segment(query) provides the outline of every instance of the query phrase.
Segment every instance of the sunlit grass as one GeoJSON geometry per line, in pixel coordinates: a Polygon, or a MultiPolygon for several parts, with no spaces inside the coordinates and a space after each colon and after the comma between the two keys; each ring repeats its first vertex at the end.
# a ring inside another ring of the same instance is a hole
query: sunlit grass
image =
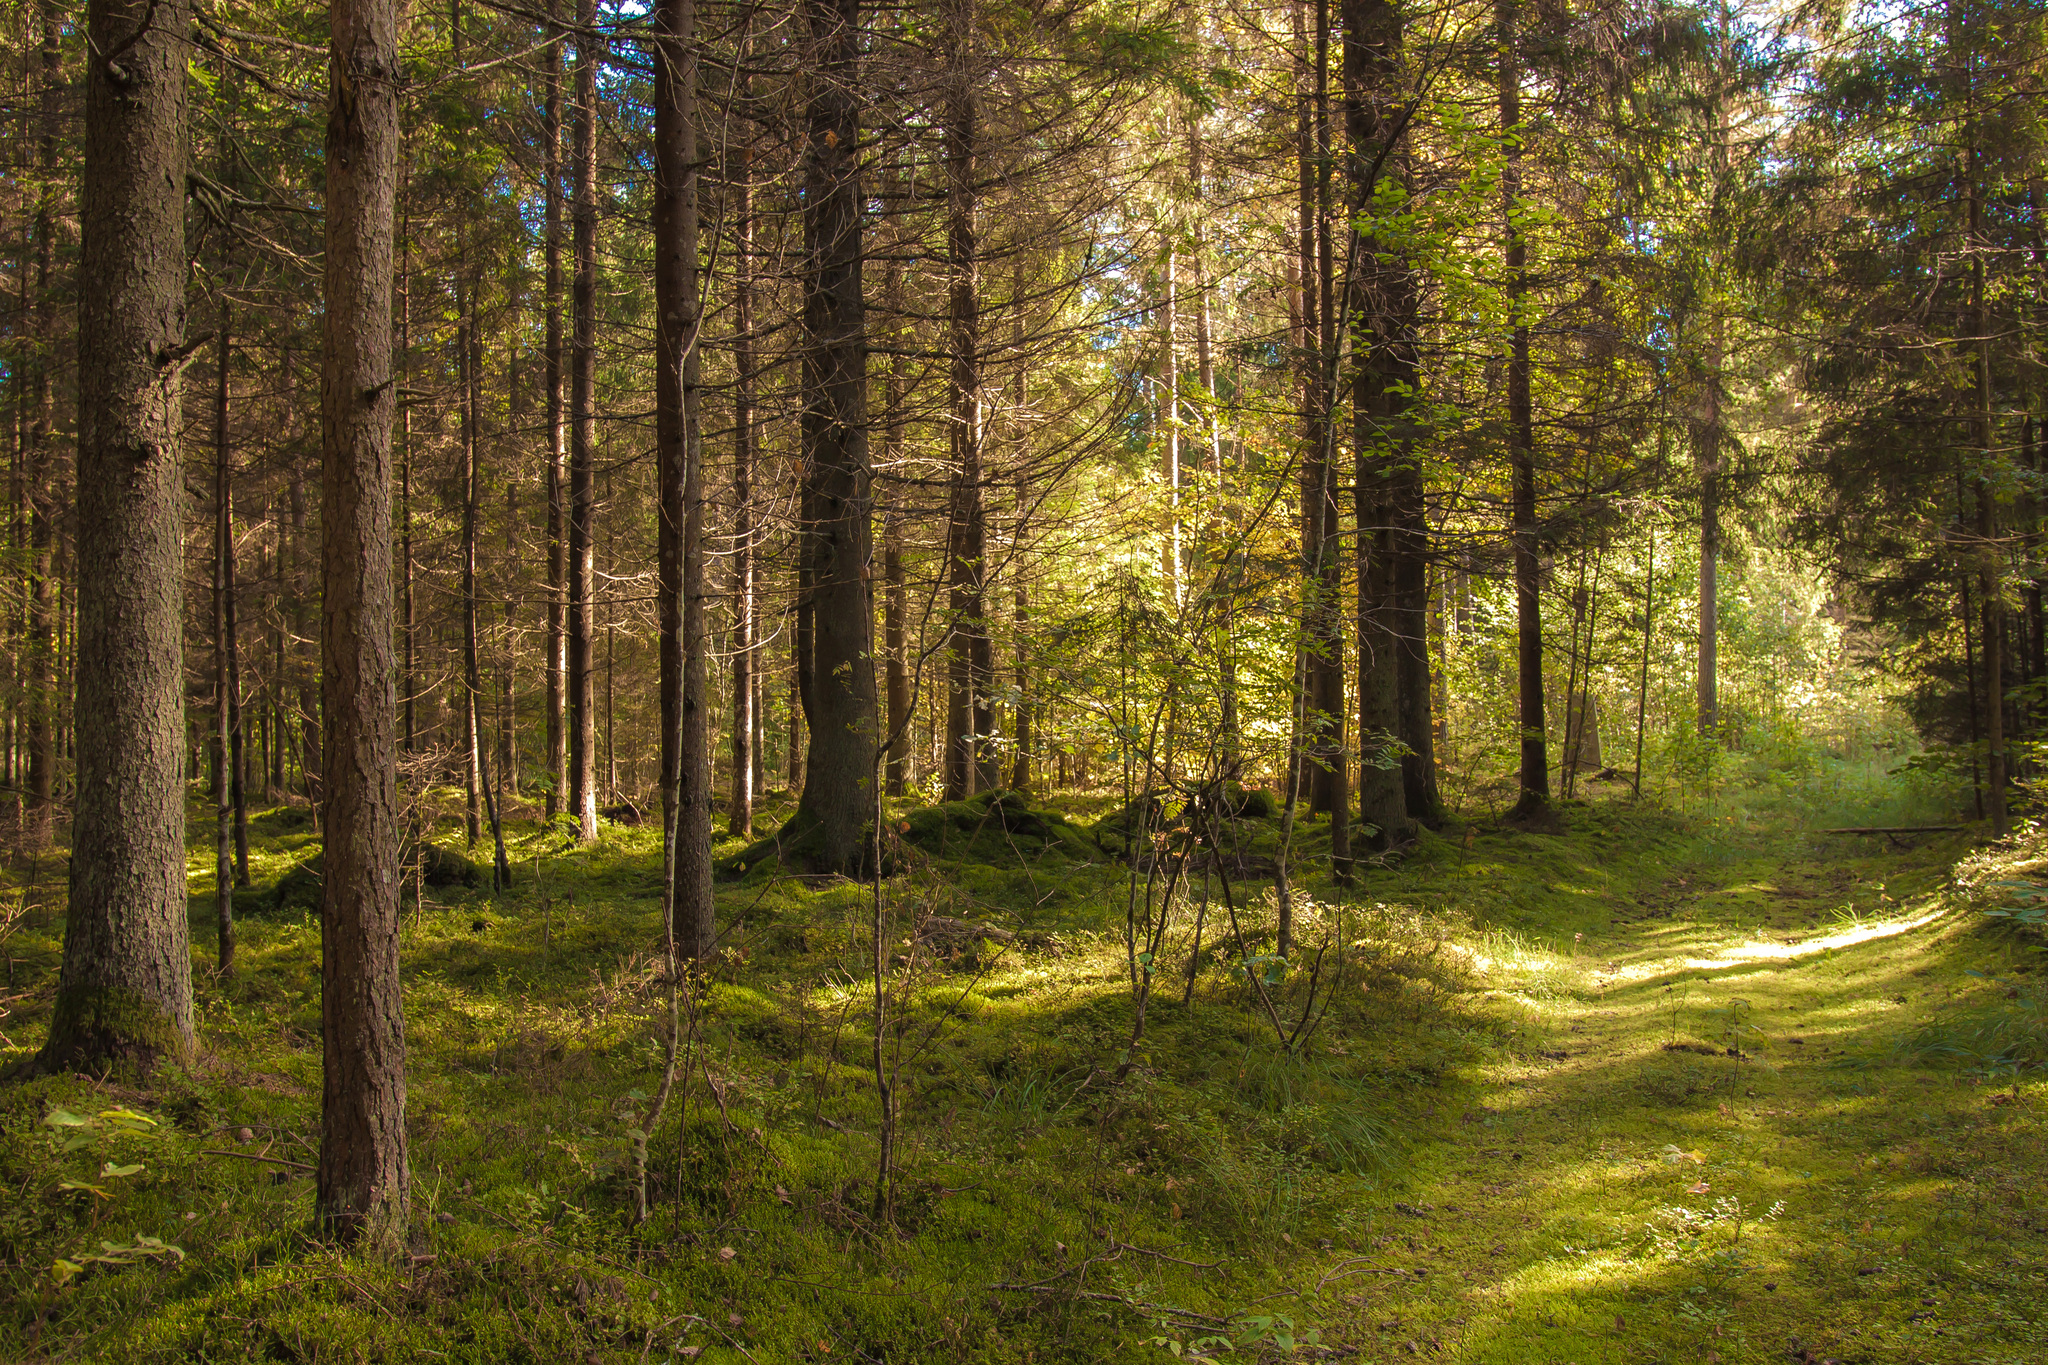
{"type": "MultiPolygon", "coordinates": [[[[60,1197],[41,1117],[50,1102],[84,1108],[110,1092],[70,1079],[0,1094],[0,1164],[31,1200],[0,1213],[17,1310],[0,1319],[0,1355],[53,1346],[153,1360],[196,1357],[418,1358],[746,1359],[1149,1360],[1147,1303],[1231,1316],[1274,1302],[1361,1358],[1485,1361],[1769,1359],[1793,1337],[1841,1360],[1996,1360],[2033,1345],[2033,1175],[2046,1158],[2039,1081],[2008,1047],[1942,1050],[2006,1009],[2037,953],[2008,933],[1978,931],[1945,891],[1944,850],[1818,849],[1803,837],[1702,832],[1654,811],[1566,806],[1560,830],[1436,836],[1350,895],[1310,873],[1295,906],[1296,959],[1273,994],[1284,1020],[1309,1006],[1307,963],[1320,946],[1330,1015],[1288,1056],[1241,966],[1273,947],[1278,907],[1263,887],[1239,891],[1239,940],[1212,899],[1200,958],[1182,928],[1161,958],[1145,1035],[1116,1083],[1132,1027],[1116,868],[1036,869],[1031,893],[982,868],[963,891],[943,866],[892,885],[889,1056],[901,1109],[895,1233],[872,1222],[876,1128],[866,887],[722,887],[734,954],[700,1004],[678,1099],[649,1148],[656,1216],[639,1229],[625,1216],[635,1128],[665,1058],[666,1007],[652,833],[617,829],[587,852],[523,829],[513,893],[434,889],[404,929],[420,1262],[371,1268],[304,1243],[311,1191],[301,1172],[208,1149],[312,1160],[319,1087],[318,925],[249,897],[237,978],[200,981],[208,1065],[131,1098],[169,1120],[136,1181],[98,1209],[60,1197]],[[138,1231],[185,1246],[184,1267],[96,1271],[60,1294],[44,1279],[50,1257],[138,1231]],[[903,943],[919,912],[997,921],[1045,939],[952,962],[903,943]]],[[[277,874],[306,853],[303,837],[262,822],[252,864],[277,874]]],[[[195,958],[207,957],[211,846],[193,854],[195,958]]],[[[58,924],[19,939],[18,970],[48,978],[58,924]]],[[[11,1001],[10,1058],[34,1047],[40,1022],[34,999],[11,1001]]]]}

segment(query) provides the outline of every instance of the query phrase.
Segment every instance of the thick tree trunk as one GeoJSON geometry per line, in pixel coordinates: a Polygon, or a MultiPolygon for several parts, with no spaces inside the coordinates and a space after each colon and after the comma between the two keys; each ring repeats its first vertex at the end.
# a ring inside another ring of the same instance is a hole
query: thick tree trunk
{"type": "Polygon", "coordinates": [[[316,1218],[329,1235],[391,1253],[401,1247],[410,1213],[405,1121],[405,1047],[399,967],[400,811],[397,794],[392,642],[391,523],[392,433],[396,402],[392,348],[394,213],[400,144],[397,0],[335,0],[331,8],[330,107],[326,141],[325,353],[323,371],[323,695],[329,764],[322,906],[323,1126],[316,1181],[316,1218]]]}
{"type": "MultiPolygon", "coordinates": [[[[1427,648],[1427,543],[1412,397],[1420,386],[1416,341],[1418,291],[1411,265],[1369,234],[1355,241],[1353,432],[1359,597],[1360,816],[1380,849],[1408,835],[1412,815],[1436,812],[1427,648]],[[1420,797],[1421,811],[1410,809],[1410,795],[1420,797]]],[[[1402,18],[1385,0],[1346,0],[1344,33],[1345,99],[1351,203],[1361,212],[1377,197],[1379,181],[1404,175],[1406,162],[1402,118],[1402,18]]]]}
{"type": "Polygon", "coordinates": [[[595,0],[580,0],[576,49],[573,124],[573,254],[568,541],[567,691],[570,807],[584,842],[597,838],[594,579],[595,359],[596,217],[595,178],[596,67],[601,59],[600,39],[594,35],[595,0]]]}
{"type": "Polygon", "coordinates": [[[712,779],[707,697],[703,468],[699,420],[699,263],[697,97],[698,65],[695,0],[660,0],[655,15],[654,247],[657,324],[656,386],[662,780],[669,923],[678,948],[701,961],[711,957],[715,941],[711,856],[712,779]]]}
{"type": "Polygon", "coordinates": [[[186,67],[191,0],[96,0],[89,6],[85,157],[80,196],[78,519],[77,791],[64,952],[48,1038],[36,1064],[47,1072],[190,1058],[194,1044],[185,876],[181,376],[186,357],[184,193],[188,151],[186,67]]]}
{"type": "Polygon", "coordinates": [[[861,33],[859,0],[802,0],[800,15],[812,77],[806,90],[804,180],[805,256],[802,279],[803,395],[802,444],[806,476],[803,536],[810,615],[808,634],[810,741],[803,793],[792,823],[798,831],[817,830],[812,870],[854,872],[860,864],[862,832],[876,797],[876,704],[869,577],[871,503],[867,401],[867,343],[861,282],[864,227],[859,181],[858,69],[861,33]]]}
{"type": "MultiPolygon", "coordinates": [[[[1508,141],[1502,180],[1508,306],[1512,320],[1507,378],[1507,442],[1511,474],[1511,515],[1517,623],[1518,712],[1521,729],[1518,816],[1526,818],[1541,812],[1550,798],[1544,708],[1542,635],[1529,325],[1523,311],[1528,292],[1526,244],[1516,220],[1520,212],[1520,146],[1511,135],[1508,141]]],[[[1519,42],[1516,0],[1496,0],[1499,52],[1499,108],[1503,133],[1521,134],[1519,42]]]]}

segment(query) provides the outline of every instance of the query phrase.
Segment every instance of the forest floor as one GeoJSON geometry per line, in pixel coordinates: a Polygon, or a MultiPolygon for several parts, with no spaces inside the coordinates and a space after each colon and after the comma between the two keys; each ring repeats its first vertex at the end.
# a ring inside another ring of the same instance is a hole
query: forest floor
{"type": "MultiPolygon", "coordinates": [[[[308,1235],[319,1084],[317,920],[274,889],[318,846],[289,810],[258,819],[237,974],[198,983],[206,1058],[141,1086],[69,1076],[0,1089],[0,1360],[1064,1361],[1192,1359],[1519,1362],[1806,1362],[2016,1365],[2048,1358],[2048,1035],[2033,931],[1981,911],[2028,903],[2048,842],[2028,835],[1988,853],[1955,835],[1903,849],[1763,818],[1749,829],[1634,808],[1619,800],[1567,805],[1551,830],[1459,826],[1344,894],[1318,881],[1299,919],[1305,945],[1330,944],[1317,985],[1328,1008],[1292,1057],[1279,1046],[1242,964],[1268,974],[1272,903],[1237,903],[1242,937],[1190,957],[1184,929],[1161,956],[1145,1036],[1133,1047],[1122,872],[1068,824],[992,849],[981,825],[888,885],[899,964],[885,1048],[903,1104],[889,1216],[872,1203],[877,1121],[865,956],[870,887],[804,885],[760,864],[720,891],[728,957],[687,1017],[678,1094],[645,1147],[651,1216],[638,1222],[636,1136],[662,1068],[667,1028],[652,831],[619,829],[580,852],[538,826],[519,831],[515,891],[430,890],[405,927],[415,1236],[396,1264],[336,1254],[308,1235]],[[913,950],[909,925],[931,914],[1010,927],[1019,941],[913,950]]],[[[32,1052],[46,1019],[62,921],[30,914],[10,941],[0,1068],[32,1052]]],[[[211,951],[211,855],[193,845],[195,959],[211,951]]],[[[1300,969],[1272,991],[1283,1026],[1317,1003],[1300,969]]]]}

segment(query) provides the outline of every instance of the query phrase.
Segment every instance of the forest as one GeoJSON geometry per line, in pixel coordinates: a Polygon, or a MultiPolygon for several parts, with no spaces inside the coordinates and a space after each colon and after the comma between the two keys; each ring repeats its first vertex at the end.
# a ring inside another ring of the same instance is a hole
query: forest
{"type": "Polygon", "coordinates": [[[2036,0],[911,0],[88,0],[0,0],[0,1360],[958,1362],[1434,1360],[1505,1365],[2021,1365],[2048,1357],[2048,786],[2048,9],[2036,0]]]}

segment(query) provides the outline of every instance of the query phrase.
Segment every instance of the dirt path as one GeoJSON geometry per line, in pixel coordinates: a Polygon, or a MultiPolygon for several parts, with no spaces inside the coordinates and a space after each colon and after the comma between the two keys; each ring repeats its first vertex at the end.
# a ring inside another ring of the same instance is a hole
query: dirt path
{"type": "Polygon", "coordinates": [[[1423,1165],[1422,1191],[1379,1222],[1371,1261],[1325,1291],[1343,1294],[1362,1359],[1428,1357],[1476,1362],[1980,1362],[1992,1365],[2046,1360],[2048,1088],[1920,1065],[1898,1054],[1916,1030],[1939,1025],[1967,971],[2013,967],[1942,900],[1925,857],[1814,867],[1758,855],[1681,874],[1570,955],[1518,952],[1481,964],[1503,999],[1528,1015],[1518,1048],[1487,1068],[1486,1086],[1423,1165]]]}

